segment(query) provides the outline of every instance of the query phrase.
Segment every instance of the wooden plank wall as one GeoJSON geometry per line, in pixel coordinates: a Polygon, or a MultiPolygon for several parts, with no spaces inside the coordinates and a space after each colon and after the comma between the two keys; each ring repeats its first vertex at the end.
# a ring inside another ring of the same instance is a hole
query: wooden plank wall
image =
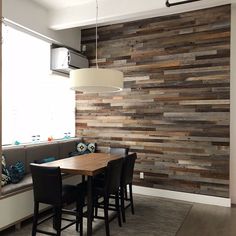
{"type": "MultiPolygon", "coordinates": [[[[209,9],[178,14],[100,27],[98,31],[99,38],[98,47],[99,67],[115,68],[124,72],[125,76],[125,88],[122,92],[111,94],[85,94],[77,93],[76,98],[77,105],[76,114],[76,128],[77,136],[82,136],[89,141],[96,141],[101,151],[106,151],[109,146],[129,147],[132,152],[137,152],[138,158],[135,168],[135,184],[149,187],[218,196],[229,197],[229,123],[230,101],[230,6],[226,5],[209,9]],[[139,180],[139,172],[145,172],[145,180],[139,180]]],[[[87,54],[90,60],[90,65],[95,67],[95,29],[82,30],[82,44],[87,45],[87,54]]]]}

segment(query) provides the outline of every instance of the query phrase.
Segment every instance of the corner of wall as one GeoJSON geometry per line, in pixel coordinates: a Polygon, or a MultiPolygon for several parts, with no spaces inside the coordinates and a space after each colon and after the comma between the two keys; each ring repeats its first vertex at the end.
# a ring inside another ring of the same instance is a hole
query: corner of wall
{"type": "Polygon", "coordinates": [[[234,145],[234,144],[236,140],[236,91],[236,43],[235,45],[236,39],[236,3],[232,3],[234,4],[231,4],[231,42],[230,49],[231,53],[230,64],[230,113],[230,164],[230,195],[232,202],[232,203],[236,203],[236,150],[236,145],[234,145]]]}

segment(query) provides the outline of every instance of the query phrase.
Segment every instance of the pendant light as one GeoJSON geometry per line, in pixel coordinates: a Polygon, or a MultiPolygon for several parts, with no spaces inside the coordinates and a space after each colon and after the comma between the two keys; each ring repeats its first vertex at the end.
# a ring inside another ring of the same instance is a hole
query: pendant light
{"type": "Polygon", "coordinates": [[[123,73],[117,70],[100,68],[98,66],[97,40],[98,34],[97,30],[98,26],[98,0],[96,0],[96,68],[90,68],[71,70],[70,75],[71,89],[78,91],[90,93],[109,92],[114,92],[121,91],[123,88],[123,73]]]}

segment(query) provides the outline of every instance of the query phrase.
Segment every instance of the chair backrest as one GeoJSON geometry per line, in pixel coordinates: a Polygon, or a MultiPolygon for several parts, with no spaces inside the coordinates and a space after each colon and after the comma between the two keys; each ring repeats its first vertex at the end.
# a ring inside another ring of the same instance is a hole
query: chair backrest
{"type": "Polygon", "coordinates": [[[119,158],[121,159],[113,160],[108,162],[105,174],[105,181],[104,190],[106,194],[113,194],[117,192],[119,190],[121,178],[121,173],[124,159],[123,158],[119,158]]]}
{"type": "Polygon", "coordinates": [[[44,167],[39,165],[33,164],[30,165],[32,176],[33,184],[34,198],[36,202],[38,202],[55,205],[61,205],[62,197],[62,183],[61,172],[60,167],[44,167]]]}
{"type": "Polygon", "coordinates": [[[124,186],[128,184],[132,183],[133,179],[133,175],[135,162],[137,158],[137,154],[136,153],[132,153],[132,154],[127,155],[124,160],[123,165],[121,180],[121,184],[124,186]]]}
{"type": "Polygon", "coordinates": [[[122,155],[122,157],[124,157],[128,155],[129,149],[130,148],[123,148],[115,147],[111,147],[109,148],[110,154],[113,154],[122,155]]]}

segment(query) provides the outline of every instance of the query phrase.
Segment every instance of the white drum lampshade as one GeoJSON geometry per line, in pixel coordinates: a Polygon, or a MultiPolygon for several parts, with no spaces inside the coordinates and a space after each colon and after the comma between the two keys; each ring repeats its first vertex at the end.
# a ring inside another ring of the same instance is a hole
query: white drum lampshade
{"type": "Polygon", "coordinates": [[[114,92],[121,91],[123,88],[123,73],[119,71],[113,69],[109,69],[99,68],[98,65],[98,51],[97,47],[98,41],[97,43],[98,35],[97,33],[98,29],[98,0],[96,0],[96,36],[96,68],[89,68],[73,70],[70,73],[70,77],[71,89],[78,91],[90,93],[114,92]]]}
{"type": "Polygon", "coordinates": [[[72,70],[70,73],[70,77],[71,89],[78,91],[91,93],[108,92],[115,92],[119,91],[123,89],[123,73],[119,71],[111,69],[95,68],[85,68],[87,69],[82,69],[72,70]]]}

